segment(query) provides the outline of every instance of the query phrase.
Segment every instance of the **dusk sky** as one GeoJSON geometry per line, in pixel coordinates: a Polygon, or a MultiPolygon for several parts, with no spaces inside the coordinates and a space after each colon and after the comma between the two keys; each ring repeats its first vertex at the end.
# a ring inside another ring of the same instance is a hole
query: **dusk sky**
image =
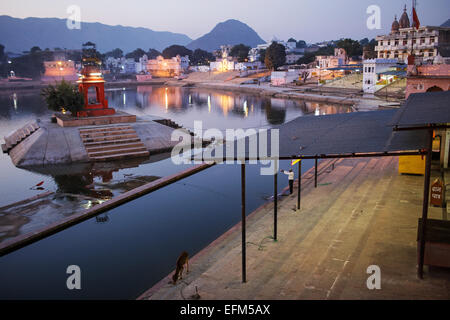
{"type": "MultiPolygon", "coordinates": [[[[21,18],[30,17],[49,17],[68,18],[67,7],[75,4],[81,8],[81,20],[87,22],[100,22],[106,24],[149,28],[158,31],[167,31],[183,33],[194,39],[210,31],[217,23],[230,19],[237,19],[249,25],[265,40],[269,41],[275,36],[279,39],[286,40],[291,37],[312,42],[350,37],[356,39],[367,37],[371,38],[389,32],[395,14],[401,15],[405,3],[410,14],[412,0],[279,0],[275,1],[259,0],[192,0],[188,1],[174,0],[167,1],[141,0],[116,1],[106,0],[38,0],[0,1],[0,14],[21,18]],[[366,25],[367,16],[366,10],[369,5],[378,5],[381,9],[381,30],[369,30],[366,25]]],[[[439,25],[450,18],[450,0],[419,0],[416,5],[421,25],[439,25]]]]}

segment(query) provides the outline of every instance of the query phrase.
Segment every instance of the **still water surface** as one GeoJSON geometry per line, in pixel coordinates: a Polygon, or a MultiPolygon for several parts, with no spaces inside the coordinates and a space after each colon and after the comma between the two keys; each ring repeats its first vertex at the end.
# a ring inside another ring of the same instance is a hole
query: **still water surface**
{"type": "MultiPolygon", "coordinates": [[[[67,299],[79,298],[94,299],[98,298],[129,299],[135,298],[174,269],[174,264],[180,252],[186,250],[192,256],[240,220],[240,165],[218,165],[114,209],[102,215],[102,219],[93,218],[10,254],[0,258],[0,299],[14,298],[67,299]],[[66,286],[66,267],[74,264],[80,266],[82,273],[82,289],[70,291],[66,286]]],[[[108,89],[107,94],[109,105],[115,108],[142,116],[154,115],[169,118],[186,128],[192,128],[195,120],[203,120],[203,129],[214,128],[223,129],[231,128],[268,127],[288,121],[302,115],[347,112],[347,107],[288,100],[265,98],[244,94],[187,88],[171,88],[148,86],[139,86],[130,88],[108,89]]],[[[29,189],[41,180],[45,189],[57,193],[72,193],[92,196],[92,180],[96,186],[102,185],[100,196],[105,193],[111,196],[121,192],[116,184],[127,183],[135,177],[150,179],[166,176],[185,169],[191,165],[174,165],[169,158],[154,156],[142,163],[113,163],[107,171],[89,167],[80,169],[75,166],[67,166],[62,174],[61,169],[42,171],[19,169],[14,166],[7,155],[1,154],[0,159],[0,207],[43,192],[29,189]]],[[[4,136],[12,130],[32,119],[50,116],[37,91],[0,94],[0,136],[4,136]]],[[[262,205],[273,192],[273,177],[259,175],[259,165],[247,165],[247,214],[262,205]]],[[[79,198],[69,198],[60,205],[66,208],[72,202],[70,208],[79,204],[79,198]]],[[[287,177],[281,173],[279,180],[279,191],[287,185],[287,177]]],[[[303,171],[313,166],[312,161],[303,161],[303,171]]],[[[291,164],[287,161],[281,161],[281,168],[288,169],[291,164]]]]}

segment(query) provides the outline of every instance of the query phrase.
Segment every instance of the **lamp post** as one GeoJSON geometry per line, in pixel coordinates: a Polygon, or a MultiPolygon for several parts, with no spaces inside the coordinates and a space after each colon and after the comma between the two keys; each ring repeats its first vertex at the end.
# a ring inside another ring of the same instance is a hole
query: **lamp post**
{"type": "Polygon", "coordinates": [[[317,69],[318,67],[319,74],[319,78],[318,82],[319,92],[321,95],[320,81],[321,83],[321,70],[320,66],[316,66],[317,69]]]}

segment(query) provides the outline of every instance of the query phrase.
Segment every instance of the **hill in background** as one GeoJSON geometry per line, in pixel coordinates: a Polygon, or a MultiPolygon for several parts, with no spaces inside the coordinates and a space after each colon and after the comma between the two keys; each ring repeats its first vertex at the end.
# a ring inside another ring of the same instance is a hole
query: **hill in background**
{"type": "Polygon", "coordinates": [[[192,41],[187,35],[175,33],[155,31],[145,28],[123,27],[125,26],[112,26],[99,23],[81,23],[81,29],[68,29],[66,25],[66,19],[50,18],[27,18],[23,19],[2,15],[0,18],[0,44],[5,45],[5,51],[14,52],[18,53],[29,50],[32,46],[39,46],[43,51],[46,47],[52,49],[56,47],[71,49],[81,49],[81,44],[90,41],[96,43],[97,49],[101,52],[105,52],[119,47],[125,52],[130,52],[140,47],[146,51],[151,47],[160,51],[173,44],[186,45],[192,41]]]}
{"type": "Polygon", "coordinates": [[[220,48],[221,45],[229,45],[244,44],[254,48],[259,44],[266,43],[254,30],[247,25],[237,20],[231,19],[216,25],[210,32],[188,44],[187,47],[192,50],[199,48],[211,52],[220,48]]]}

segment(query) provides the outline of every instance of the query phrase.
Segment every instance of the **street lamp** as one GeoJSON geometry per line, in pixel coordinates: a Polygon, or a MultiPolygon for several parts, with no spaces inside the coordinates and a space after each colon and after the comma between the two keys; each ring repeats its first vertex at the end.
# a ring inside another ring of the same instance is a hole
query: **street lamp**
{"type": "Polygon", "coordinates": [[[321,70],[320,66],[317,66],[315,67],[319,69],[319,78],[318,82],[319,92],[321,93],[320,83],[321,81],[321,70]]]}

